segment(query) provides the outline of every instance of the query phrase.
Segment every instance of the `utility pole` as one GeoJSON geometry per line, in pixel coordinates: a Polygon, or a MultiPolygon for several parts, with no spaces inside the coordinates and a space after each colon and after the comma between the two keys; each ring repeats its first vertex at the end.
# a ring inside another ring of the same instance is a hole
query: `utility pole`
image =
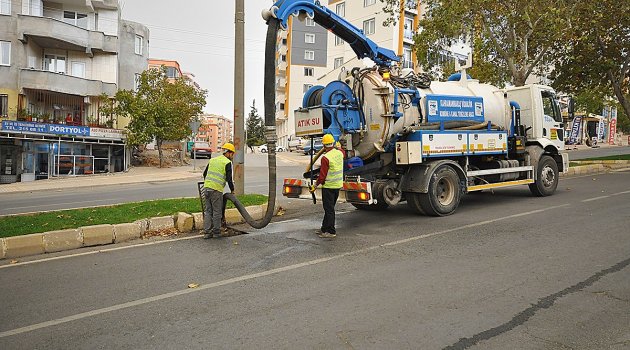
{"type": "Polygon", "coordinates": [[[234,161],[233,181],[235,186],[235,194],[240,195],[244,194],[244,156],[245,150],[244,127],[244,67],[244,0],[235,0],[235,48],[234,81],[234,143],[236,150],[234,161]]]}

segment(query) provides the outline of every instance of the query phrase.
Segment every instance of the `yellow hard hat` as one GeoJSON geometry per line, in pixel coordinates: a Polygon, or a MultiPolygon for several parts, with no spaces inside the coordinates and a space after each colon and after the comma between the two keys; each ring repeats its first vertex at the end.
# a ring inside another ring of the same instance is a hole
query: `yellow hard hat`
{"type": "Polygon", "coordinates": [[[329,134],[327,134],[323,136],[322,140],[322,144],[325,145],[332,145],[335,141],[333,135],[329,134]]]}
{"type": "Polygon", "coordinates": [[[235,148],[233,144],[231,143],[225,143],[221,148],[224,150],[230,151],[235,153],[235,148]]]}

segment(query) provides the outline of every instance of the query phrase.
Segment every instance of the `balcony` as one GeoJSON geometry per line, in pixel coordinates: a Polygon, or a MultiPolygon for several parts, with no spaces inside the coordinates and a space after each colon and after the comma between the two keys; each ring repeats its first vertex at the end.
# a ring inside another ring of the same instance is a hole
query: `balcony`
{"type": "Polygon", "coordinates": [[[91,55],[93,50],[110,53],[117,53],[118,43],[118,37],[107,35],[101,32],[87,30],[52,18],[23,15],[18,15],[17,27],[18,37],[20,41],[25,42],[31,39],[43,48],[53,48],[77,51],[84,51],[91,55]]]}
{"type": "Polygon", "coordinates": [[[280,61],[278,64],[278,70],[281,71],[286,71],[286,70],[288,66],[287,62],[285,61],[280,61]]]}
{"type": "Polygon", "coordinates": [[[287,117],[284,110],[280,110],[280,109],[276,111],[275,119],[279,121],[286,120],[287,118],[287,117]]]}
{"type": "Polygon", "coordinates": [[[92,80],[70,76],[62,74],[36,70],[26,69],[21,69],[19,80],[19,90],[27,89],[52,91],[80,96],[98,96],[104,93],[109,96],[114,96],[117,90],[117,85],[112,83],[108,83],[96,80],[92,80]]]}

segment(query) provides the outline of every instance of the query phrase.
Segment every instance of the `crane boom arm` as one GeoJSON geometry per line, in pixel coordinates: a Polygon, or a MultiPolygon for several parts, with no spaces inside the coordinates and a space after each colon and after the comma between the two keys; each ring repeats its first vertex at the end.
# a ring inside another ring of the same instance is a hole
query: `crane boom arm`
{"type": "Polygon", "coordinates": [[[297,16],[303,13],[324,28],[336,35],[349,44],[359,59],[366,58],[371,58],[378,66],[389,66],[394,62],[398,62],[400,59],[392,50],[380,47],[366,36],[362,31],[343,18],[338,15],[333,11],[324,6],[317,0],[279,0],[270,9],[271,15],[278,19],[282,28],[284,29],[288,28],[288,19],[291,14],[297,16]]]}

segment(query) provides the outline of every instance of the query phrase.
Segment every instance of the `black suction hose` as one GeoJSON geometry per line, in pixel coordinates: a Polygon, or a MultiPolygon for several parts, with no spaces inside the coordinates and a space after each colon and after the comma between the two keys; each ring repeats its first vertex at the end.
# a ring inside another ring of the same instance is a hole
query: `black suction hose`
{"type": "Polygon", "coordinates": [[[258,229],[263,228],[269,224],[274,214],[276,197],[276,145],[277,139],[275,123],[275,61],[277,33],[279,28],[279,21],[272,17],[267,20],[268,28],[266,39],[264,76],[264,103],[265,125],[265,134],[267,142],[269,175],[269,192],[267,209],[264,217],[260,220],[254,220],[244,207],[233,194],[226,194],[225,197],[233,203],[248,224],[254,228],[258,229]]]}

